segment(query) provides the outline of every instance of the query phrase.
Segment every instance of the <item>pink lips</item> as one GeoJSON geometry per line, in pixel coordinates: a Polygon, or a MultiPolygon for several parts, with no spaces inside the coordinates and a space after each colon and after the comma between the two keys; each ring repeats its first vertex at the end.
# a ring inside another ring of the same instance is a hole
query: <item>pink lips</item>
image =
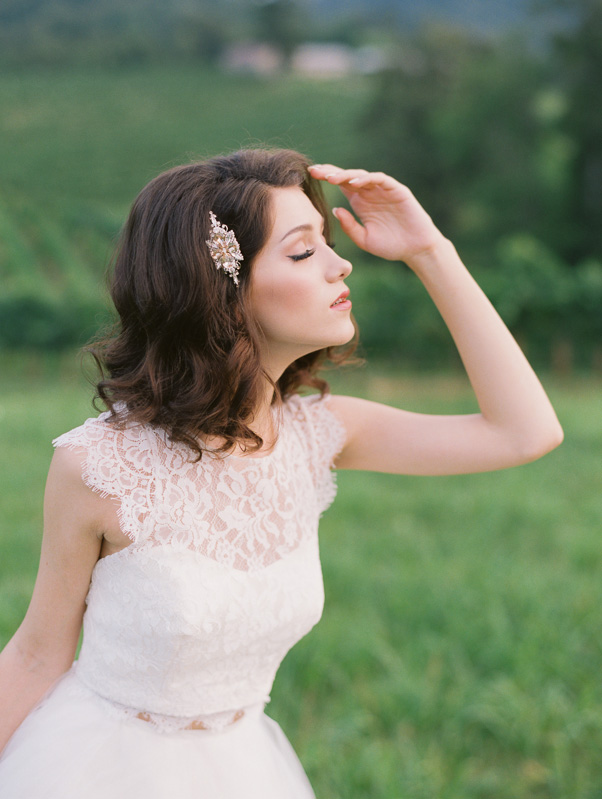
{"type": "Polygon", "coordinates": [[[349,295],[350,291],[349,289],[345,289],[334,302],[329,307],[342,310],[347,310],[351,308],[352,304],[347,298],[349,295]]]}

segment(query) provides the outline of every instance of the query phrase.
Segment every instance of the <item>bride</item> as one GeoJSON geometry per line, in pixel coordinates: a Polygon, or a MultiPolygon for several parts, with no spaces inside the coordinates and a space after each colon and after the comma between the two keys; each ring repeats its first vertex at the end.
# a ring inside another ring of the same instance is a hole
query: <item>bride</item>
{"type": "Polygon", "coordinates": [[[5,799],[194,799],[311,799],[313,791],[281,729],[264,712],[275,673],[285,654],[321,617],[323,593],[317,538],[318,518],[335,496],[332,468],[433,475],[502,469],[538,458],[559,444],[563,435],[548,398],[515,341],[445,238],[407,188],[385,174],[310,163],[294,151],[247,150],[166,171],[145,187],[133,205],[115,258],[112,295],[120,320],[115,333],[94,348],[102,372],[97,391],[107,411],[58,438],[46,488],[44,537],[37,581],[27,616],[0,656],[0,795],[5,799]],[[479,414],[443,416],[412,413],[349,396],[331,396],[318,371],[324,359],[342,360],[355,336],[347,279],[353,267],[333,250],[321,181],[339,187],[353,210],[333,209],[339,225],[357,246],[381,258],[405,262],[424,284],[452,334],[479,403],[479,414]],[[83,619],[84,636],[79,659],[73,663],[83,619]],[[301,387],[319,390],[301,397],[301,387]]]}

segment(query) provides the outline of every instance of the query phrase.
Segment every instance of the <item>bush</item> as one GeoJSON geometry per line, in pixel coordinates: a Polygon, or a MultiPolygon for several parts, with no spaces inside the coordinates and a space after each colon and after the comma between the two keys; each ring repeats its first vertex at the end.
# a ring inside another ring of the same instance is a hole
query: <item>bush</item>
{"type": "Polygon", "coordinates": [[[24,295],[0,299],[0,346],[9,349],[32,349],[59,350],[83,345],[108,318],[108,313],[102,305],[82,300],[65,299],[60,302],[53,302],[48,299],[24,295]]]}

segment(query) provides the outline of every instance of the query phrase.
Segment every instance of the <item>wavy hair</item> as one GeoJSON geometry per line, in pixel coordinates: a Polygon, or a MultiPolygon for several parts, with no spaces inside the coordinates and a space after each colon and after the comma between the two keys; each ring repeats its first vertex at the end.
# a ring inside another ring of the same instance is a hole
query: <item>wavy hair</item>
{"type": "MultiPolygon", "coordinates": [[[[135,200],[114,255],[110,293],[119,317],[113,333],[88,347],[101,372],[96,397],[107,407],[116,424],[132,421],[162,427],[172,440],[186,443],[201,459],[206,437],[219,437],[224,443],[213,451],[226,454],[237,444],[250,452],[261,447],[264,441],[249,426],[268,377],[261,366],[258,343],[262,335],[248,308],[253,261],[265,244],[271,231],[271,188],[299,186],[324,218],[324,235],[329,240],[329,216],[321,187],[308,173],[309,160],[295,151],[250,149],[171,169],[152,180],[135,200]],[[237,287],[222,271],[218,272],[205,244],[210,232],[209,210],[213,211],[220,222],[234,230],[244,258],[237,287]]],[[[303,356],[290,365],[274,386],[274,402],[281,402],[302,386],[314,387],[324,394],[329,385],[316,374],[325,361],[341,363],[355,350],[356,338],[348,346],[323,349],[303,356]]]]}

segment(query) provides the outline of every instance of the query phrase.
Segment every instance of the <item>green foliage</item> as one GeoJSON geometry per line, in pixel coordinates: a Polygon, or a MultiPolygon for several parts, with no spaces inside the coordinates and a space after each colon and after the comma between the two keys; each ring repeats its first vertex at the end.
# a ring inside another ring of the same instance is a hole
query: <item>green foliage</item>
{"type": "Polygon", "coordinates": [[[553,245],[564,230],[563,217],[567,177],[562,159],[564,140],[555,126],[549,110],[553,103],[546,86],[544,68],[527,53],[520,39],[510,36],[501,43],[484,43],[465,33],[432,27],[411,40],[400,41],[399,65],[377,77],[374,96],[361,125],[373,143],[368,156],[371,167],[383,166],[413,188],[442,230],[461,246],[477,256],[490,255],[492,241],[508,233],[528,231],[553,245]]]}
{"type": "Polygon", "coordinates": [[[415,368],[426,369],[452,364],[456,365],[459,359],[446,328],[421,284],[410,271],[397,264],[380,264],[361,261],[354,266],[355,272],[350,281],[353,289],[352,297],[356,304],[355,315],[359,325],[361,350],[368,358],[386,355],[398,365],[410,365],[415,368]]]}
{"type": "Polygon", "coordinates": [[[10,65],[43,64],[51,66],[70,64],[84,64],[127,65],[190,58],[213,64],[218,59],[232,31],[236,32],[236,18],[232,19],[231,10],[216,2],[190,3],[180,0],[161,2],[154,0],[135,0],[125,3],[114,0],[97,0],[93,3],[70,0],[24,3],[19,0],[4,0],[0,13],[0,61],[10,65]]]}
{"type": "Polygon", "coordinates": [[[307,19],[304,19],[299,6],[294,0],[269,0],[258,4],[255,12],[258,40],[267,42],[281,51],[288,63],[296,46],[306,39],[307,19]]]}
{"type": "MultiPolygon", "coordinates": [[[[538,239],[526,233],[500,238],[488,266],[475,266],[471,271],[533,362],[564,372],[575,368],[600,370],[602,354],[602,263],[590,259],[571,270],[538,239]]],[[[444,366],[459,366],[459,358],[446,328],[421,284],[410,271],[396,264],[382,264],[366,259],[357,259],[350,282],[353,290],[354,312],[359,325],[362,350],[367,357],[386,357],[396,364],[422,369],[444,366]]]]}
{"type": "Polygon", "coordinates": [[[513,32],[498,40],[481,40],[466,32],[431,26],[418,35],[399,39],[397,64],[376,78],[375,92],[360,126],[372,140],[370,166],[390,171],[413,188],[445,232],[478,259],[491,257],[492,244],[502,237],[525,233],[536,236],[572,268],[588,257],[602,261],[602,118],[598,96],[602,73],[602,4],[601,0],[558,1],[539,5],[542,16],[553,8],[566,10],[563,29],[544,50],[535,51],[526,35],[513,32]]]}
{"type": "Polygon", "coordinates": [[[575,359],[582,368],[592,365],[598,356],[598,348],[600,343],[602,296],[602,263],[590,260],[569,270],[556,254],[535,238],[525,233],[503,238],[498,243],[495,261],[495,273],[484,272],[482,282],[501,315],[535,359],[560,368],[569,368],[573,364],[555,362],[555,357],[575,359]],[[558,354],[563,345],[568,348],[564,356],[558,354]]]}
{"type": "MultiPolygon", "coordinates": [[[[566,6],[571,22],[551,50],[536,55],[516,33],[496,42],[479,40],[467,32],[434,27],[399,40],[397,65],[376,77],[374,93],[359,126],[371,143],[367,156],[368,166],[389,171],[411,187],[440,227],[455,243],[503,317],[534,359],[563,370],[575,363],[600,365],[600,274],[602,267],[602,156],[597,94],[602,75],[599,43],[602,39],[602,4],[597,0],[570,4],[559,1],[557,5],[566,6]]],[[[417,307],[405,308],[413,290],[400,296],[400,283],[386,278],[392,290],[383,307],[394,301],[404,319],[416,317],[415,333],[421,330],[417,307]]],[[[365,324],[370,340],[383,321],[370,317],[365,324]]],[[[398,319],[383,340],[389,342],[403,331],[398,319]]],[[[444,335],[435,331],[436,348],[441,359],[444,335]]],[[[376,279],[369,295],[381,293],[376,279]]]]}
{"type": "Polygon", "coordinates": [[[572,23],[556,37],[555,57],[551,63],[555,79],[564,92],[566,99],[565,113],[560,121],[561,129],[573,144],[567,200],[573,234],[566,249],[567,255],[573,260],[579,260],[593,255],[600,259],[602,255],[602,231],[600,223],[602,216],[602,107],[599,101],[599,88],[602,78],[602,0],[553,0],[552,5],[566,10],[572,23]]]}
{"type": "Polygon", "coordinates": [[[33,206],[16,201],[12,207],[6,202],[0,204],[0,280],[4,289],[0,298],[0,346],[17,349],[63,349],[82,344],[109,320],[108,304],[101,291],[98,265],[92,263],[84,239],[76,246],[77,236],[71,238],[66,231],[66,225],[52,217],[47,210],[43,215],[33,206]]]}
{"type": "Polygon", "coordinates": [[[388,26],[397,27],[399,15],[395,0],[387,0],[392,12],[387,14],[382,0],[377,13],[361,1],[334,8],[329,0],[308,3],[301,0],[178,0],[97,0],[93,2],[78,0],[4,0],[0,7],[0,63],[10,66],[40,65],[51,66],[80,65],[129,66],[137,64],[188,62],[212,65],[219,63],[226,47],[234,42],[260,41],[269,43],[282,51],[288,60],[297,43],[320,40],[344,42],[358,46],[369,42],[374,37],[379,41],[386,38],[388,26]]]}
{"type": "Polygon", "coordinates": [[[28,296],[13,295],[12,297],[0,299],[0,342],[5,348],[16,349],[60,350],[70,348],[75,344],[82,345],[98,331],[109,323],[110,317],[109,312],[94,302],[69,298],[62,301],[55,301],[28,296]]]}

